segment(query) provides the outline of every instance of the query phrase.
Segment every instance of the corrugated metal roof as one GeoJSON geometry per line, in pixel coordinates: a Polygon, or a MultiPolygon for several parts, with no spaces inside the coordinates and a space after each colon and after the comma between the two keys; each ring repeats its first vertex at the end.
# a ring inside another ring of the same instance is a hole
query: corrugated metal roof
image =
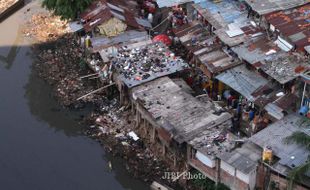
{"type": "Polygon", "coordinates": [[[189,24],[184,25],[180,28],[174,30],[175,35],[179,38],[182,44],[189,52],[193,54],[193,59],[198,60],[202,64],[207,67],[207,68],[211,73],[215,74],[223,71],[238,65],[241,64],[240,60],[234,58],[227,53],[222,50],[221,45],[216,39],[216,36],[210,35],[208,31],[199,23],[194,22],[189,24]]]}
{"type": "Polygon", "coordinates": [[[178,5],[184,4],[186,3],[193,2],[193,0],[156,0],[157,4],[158,4],[159,8],[168,7],[172,7],[178,5]]]}
{"type": "Polygon", "coordinates": [[[300,7],[278,12],[273,13],[265,15],[266,21],[271,24],[284,36],[294,44],[295,44],[297,49],[300,50],[304,50],[304,46],[310,45],[310,4],[307,4],[300,7]]]}
{"type": "Polygon", "coordinates": [[[186,142],[192,145],[196,148],[198,147],[203,147],[208,144],[210,148],[215,151],[211,154],[215,154],[225,147],[218,146],[214,144],[214,140],[217,136],[220,133],[225,129],[231,127],[231,115],[226,112],[219,114],[213,114],[217,110],[211,101],[206,102],[202,102],[197,99],[183,90],[168,77],[164,77],[150,82],[144,85],[139,86],[132,89],[132,95],[134,99],[141,103],[144,108],[151,116],[158,125],[168,131],[175,140],[180,143],[186,142]]]}
{"type": "Polygon", "coordinates": [[[127,43],[132,43],[141,41],[145,41],[149,39],[149,37],[146,31],[142,31],[128,30],[130,31],[125,31],[125,32],[115,37],[110,38],[108,37],[101,36],[99,37],[91,38],[92,45],[92,49],[94,52],[101,51],[101,50],[112,46],[116,46],[119,47],[124,45],[127,43]]]}
{"type": "Polygon", "coordinates": [[[134,13],[138,11],[130,10],[126,9],[126,7],[124,8],[123,4],[127,5],[128,4],[129,5],[131,1],[126,2],[122,0],[118,1],[100,0],[96,1],[95,1],[81,14],[81,18],[85,23],[83,26],[86,32],[90,31],[96,27],[97,26],[107,21],[113,17],[114,17],[121,20],[127,24],[127,25],[132,27],[135,28],[140,28],[140,27],[145,25],[145,22],[143,22],[137,18],[136,18],[134,13]],[[140,24],[138,22],[139,20],[140,24]]]}
{"type": "Polygon", "coordinates": [[[310,124],[310,120],[304,117],[299,116],[294,114],[290,114],[282,119],[283,120],[278,121],[259,132],[250,138],[249,140],[263,148],[267,146],[271,147],[274,155],[280,158],[279,163],[286,166],[290,168],[298,167],[299,166],[307,161],[310,154],[309,150],[302,146],[300,146],[294,143],[290,144],[286,144],[284,141],[285,138],[291,135],[295,132],[300,131],[310,135],[310,129],[309,131],[310,124]]]}
{"type": "Polygon", "coordinates": [[[271,60],[278,56],[279,54],[283,54],[284,52],[279,49],[274,43],[267,38],[266,34],[265,34],[258,37],[252,39],[243,44],[238,46],[232,47],[232,50],[242,59],[246,61],[251,64],[254,64],[260,62],[262,63],[267,60],[271,60]],[[274,50],[276,52],[272,54],[267,54],[270,50],[274,50]]]}
{"type": "Polygon", "coordinates": [[[247,40],[247,38],[251,38],[252,34],[249,35],[248,30],[251,29],[253,33],[258,33],[262,30],[258,27],[251,25],[251,19],[247,18],[247,14],[245,6],[242,2],[229,0],[224,0],[216,2],[210,0],[206,0],[195,4],[192,6],[216,29],[214,32],[221,40],[223,42],[227,45],[232,47],[241,43],[247,40]]]}
{"type": "Polygon", "coordinates": [[[253,92],[259,88],[267,84],[268,82],[265,78],[261,76],[257,73],[253,71],[248,70],[245,65],[242,65],[235,67],[224,72],[216,76],[216,80],[217,79],[222,82],[229,86],[233,89],[238,92],[246,98],[250,100],[250,101],[254,101],[256,99],[252,95],[253,92]]]}
{"type": "Polygon", "coordinates": [[[245,174],[248,174],[256,169],[257,164],[258,166],[258,162],[261,158],[261,149],[254,144],[253,144],[249,142],[244,144],[241,148],[238,148],[230,152],[226,152],[218,156],[221,160],[245,174]]]}
{"type": "Polygon", "coordinates": [[[80,22],[76,21],[72,21],[74,22],[69,22],[69,27],[70,31],[74,33],[75,32],[79,31],[83,29],[83,26],[80,22]]]}
{"type": "Polygon", "coordinates": [[[262,15],[270,13],[277,11],[290,9],[291,8],[300,6],[305,4],[309,2],[309,0],[245,0],[249,6],[251,6],[252,9],[259,14],[262,15]]]}

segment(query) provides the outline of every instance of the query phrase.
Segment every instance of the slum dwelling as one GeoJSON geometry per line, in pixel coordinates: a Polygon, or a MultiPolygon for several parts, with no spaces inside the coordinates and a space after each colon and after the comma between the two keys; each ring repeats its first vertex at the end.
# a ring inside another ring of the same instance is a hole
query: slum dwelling
{"type": "Polygon", "coordinates": [[[115,72],[113,76],[121,95],[121,102],[125,104],[128,94],[128,90],[134,87],[155,79],[161,77],[176,74],[188,68],[187,63],[179,57],[175,56],[165,45],[159,42],[144,41],[141,42],[130,44],[117,49],[117,55],[112,58],[111,62],[115,72]]]}
{"type": "Polygon", "coordinates": [[[258,23],[253,20],[248,18],[248,14],[246,5],[242,2],[238,1],[224,0],[215,2],[210,0],[205,0],[207,1],[202,1],[193,5],[194,9],[197,11],[197,19],[201,21],[206,26],[208,31],[214,34],[226,45],[230,47],[240,44],[244,42],[248,39],[262,34],[262,31],[258,25],[258,23]]]}
{"type": "Polygon", "coordinates": [[[215,104],[209,98],[205,101],[201,101],[184,90],[184,86],[178,85],[168,77],[162,77],[133,88],[130,91],[133,111],[136,116],[137,127],[140,128],[141,133],[144,138],[149,139],[149,141],[154,147],[158,147],[157,152],[160,154],[176,167],[180,169],[184,169],[186,160],[197,169],[205,173],[209,173],[215,170],[214,165],[216,154],[225,151],[235,145],[230,141],[232,136],[227,135],[231,126],[231,115],[215,104]],[[200,168],[204,161],[199,158],[206,159],[211,163],[209,171],[204,171],[204,167],[200,168]]]}
{"type": "Polygon", "coordinates": [[[281,43],[281,45],[286,47],[289,50],[295,50],[309,54],[308,49],[309,51],[310,43],[309,39],[310,37],[310,25],[309,21],[310,15],[310,3],[302,6],[290,9],[283,11],[276,12],[264,15],[265,20],[267,24],[268,28],[272,34],[273,37],[277,39],[277,43],[281,43]]]}
{"type": "MultiPolygon", "coordinates": [[[[308,161],[310,153],[306,147],[301,146],[294,143],[288,143],[284,140],[291,135],[296,132],[300,132],[305,134],[310,135],[309,130],[310,120],[306,118],[296,114],[289,114],[282,119],[272,124],[267,128],[256,134],[249,139],[249,141],[259,146],[263,156],[262,161],[266,167],[267,170],[271,170],[271,172],[265,172],[260,175],[258,172],[259,177],[262,178],[260,181],[264,182],[264,177],[266,180],[266,175],[269,173],[269,183],[275,183],[281,189],[287,189],[288,179],[289,172],[293,170],[293,169],[302,165],[308,161]]],[[[304,190],[309,189],[310,185],[310,177],[309,172],[306,172],[296,182],[295,188],[304,190]]]]}
{"type": "Polygon", "coordinates": [[[115,1],[117,0],[98,0],[100,1],[95,1],[90,5],[88,9],[81,14],[81,22],[86,33],[91,32],[92,36],[104,35],[109,37],[116,36],[122,33],[127,30],[138,30],[143,31],[145,27],[150,28],[151,26],[149,22],[145,20],[140,18],[138,14],[139,13],[138,8],[137,2],[131,0],[127,1],[121,0],[115,1]]]}
{"type": "Polygon", "coordinates": [[[186,24],[181,27],[174,29],[174,33],[178,40],[187,51],[187,58],[192,66],[199,67],[204,74],[209,78],[207,79],[213,79],[214,75],[241,64],[241,61],[234,57],[227,48],[223,47],[216,36],[210,34],[204,27],[201,23],[196,21],[191,23],[186,24]]]}
{"type": "Polygon", "coordinates": [[[245,1],[248,7],[249,6],[248,11],[249,9],[249,15],[253,15],[253,17],[254,17],[258,16],[261,20],[262,18],[262,16],[273,12],[279,11],[283,11],[309,3],[309,1],[307,0],[258,0],[255,1],[251,0],[245,0],[245,1]]]}

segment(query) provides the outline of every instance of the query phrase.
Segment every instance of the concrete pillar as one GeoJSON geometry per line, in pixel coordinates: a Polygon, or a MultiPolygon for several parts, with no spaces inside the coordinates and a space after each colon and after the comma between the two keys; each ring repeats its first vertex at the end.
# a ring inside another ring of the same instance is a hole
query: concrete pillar
{"type": "Polygon", "coordinates": [[[187,145],[187,162],[189,162],[190,161],[192,157],[192,153],[191,146],[187,145]]]}
{"type": "Polygon", "coordinates": [[[221,179],[220,178],[220,159],[216,158],[215,162],[216,166],[216,171],[215,180],[216,186],[219,182],[220,184],[221,179]]]}
{"type": "Polygon", "coordinates": [[[233,189],[235,189],[236,185],[236,175],[237,171],[235,167],[234,170],[234,178],[233,185],[233,189]]]}

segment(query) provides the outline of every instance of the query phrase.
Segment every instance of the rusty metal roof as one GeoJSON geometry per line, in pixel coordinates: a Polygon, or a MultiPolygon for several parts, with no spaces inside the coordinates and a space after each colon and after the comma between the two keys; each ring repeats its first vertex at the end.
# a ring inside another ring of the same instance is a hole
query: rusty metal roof
{"type": "Polygon", "coordinates": [[[309,2],[309,0],[245,0],[248,5],[256,12],[260,15],[262,15],[270,13],[277,11],[285,10],[299,6],[303,5],[309,2]]]}
{"type": "Polygon", "coordinates": [[[297,50],[304,50],[304,47],[310,45],[310,4],[306,4],[297,8],[295,8],[283,11],[279,11],[274,13],[267,14],[265,17],[267,22],[274,26],[282,35],[283,36],[293,44],[296,45],[297,50]]]}
{"type": "Polygon", "coordinates": [[[242,63],[231,56],[222,49],[221,45],[214,35],[210,35],[208,31],[204,29],[202,25],[196,22],[193,22],[175,30],[174,32],[176,36],[180,39],[180,41],[185,48],[193,55],[193,59],[197,60],[207,68],[213,74],[221,72],[235,66],[236,66],[242,63]]]}
{"type": "Polygon", "coordinates": [[[261,32],[260,27],[254,25],[254,21],[252,21],[247,17],[247,13],[245,4],[239,1],[223,0],[219,2],[215,2],[210,0],[205,0],[207,1],[202,1],[193,5],[193,6],[197,11],[206,20],[216,29],[214,32],[220,39],[222,42],[231,47],[240,44],[244,42],[249,38],[256,34],[261,32]]]}
{"type": "Polygon", "coordinates": [[[113,17],[114,17],[124,22],[129,26],[135,28],[144,28],[141,26],[145,24],[138,24],[136,16],[137,9],[134,9],[132,4],[131,1],[126,2],[128,1],[119,0],[121,1],[109,0],[99,0],[94,2],[81,14],[81,18],[85,23],[83,26],[86,32],[90,31],[96,27],[97,26],[107,21],[113,17]],[[126,8],[127,3],[130,8],[126,8]]]}
{"type": "Polygon", "coordinates": [[[249,40],[243,44],[233,47],[232,49],[240,58],[253,65],[258,67],[262,64],[267,60],[271,60],[283,53],[285,53],[275,45],[272,41],[268,39],[266,34],[259,36],[250,40],[249,40]],[[274,53],[267,53],[269,52],[273,51],[272,52],[274,53]],[[256,63],[261,63],[259,64],[256,63]]]}

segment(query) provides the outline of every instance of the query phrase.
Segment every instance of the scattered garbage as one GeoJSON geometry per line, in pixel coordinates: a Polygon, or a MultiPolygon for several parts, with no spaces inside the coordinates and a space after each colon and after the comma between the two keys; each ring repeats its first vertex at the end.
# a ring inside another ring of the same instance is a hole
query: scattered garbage
{"type": "Polygon", "coordinates": [[[140,139],[135,132],[132,131],[127,134],[135,141],[139,140],[140,139]]]}

